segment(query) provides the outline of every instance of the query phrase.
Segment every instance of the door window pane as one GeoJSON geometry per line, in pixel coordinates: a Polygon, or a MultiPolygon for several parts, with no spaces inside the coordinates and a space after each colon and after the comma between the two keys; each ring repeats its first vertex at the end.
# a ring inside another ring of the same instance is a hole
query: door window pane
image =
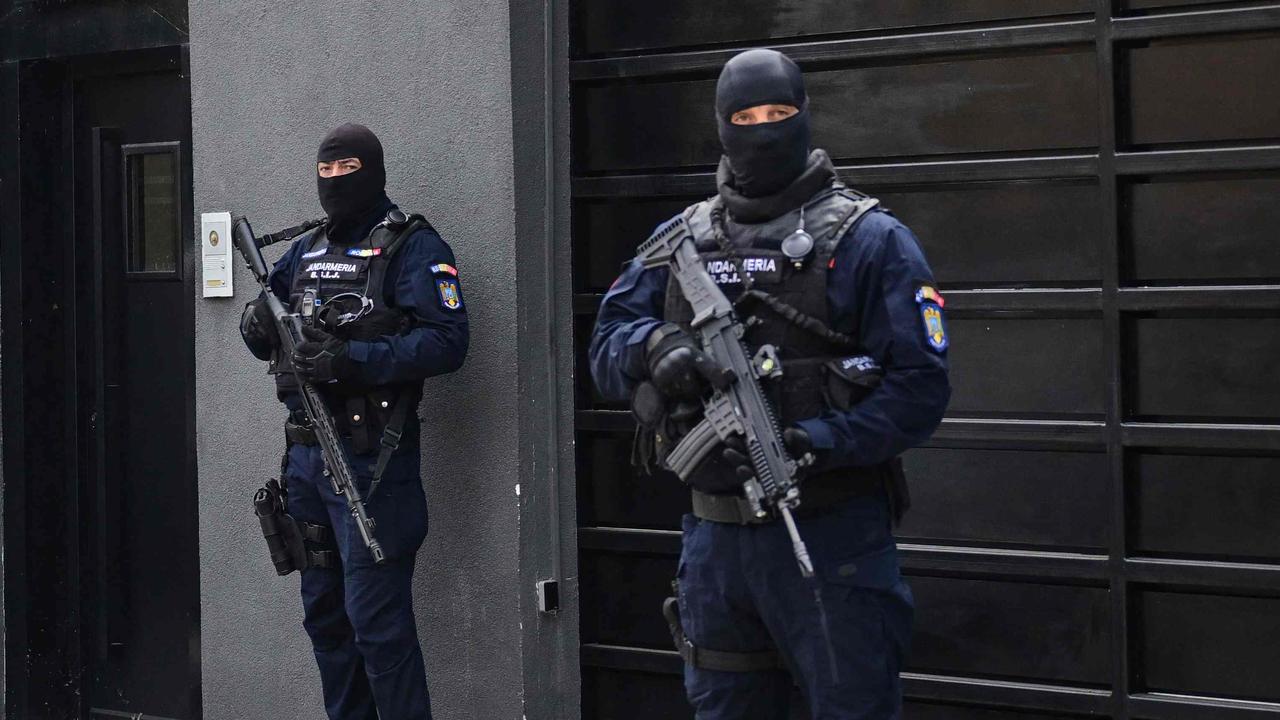
{"type": "Polygon", "coordinates": [[[131,154],[127,156],[127,180],[128,196],[127,243],[129,272],[160,273],[175,273],[177,269],[179,227],[178,160],[176,152],[166,151],[131,154]]]}

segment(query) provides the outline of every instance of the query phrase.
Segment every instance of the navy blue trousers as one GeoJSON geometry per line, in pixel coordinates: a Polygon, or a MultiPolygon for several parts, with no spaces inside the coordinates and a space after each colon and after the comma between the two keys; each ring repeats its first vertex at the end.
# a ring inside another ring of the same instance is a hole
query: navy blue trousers
{"type": "Polygon", "coordinates": [[[882,496],[852,499],[829,513],[797,522],[813,560],[835,657],[834,673],[814,592],[815,583],[801,576],[785,526],[781,522],[752,526],[720,524],[685,515],[682,553],[678,573],[681,613],[685,633],[696,646],[713,650],[749,652],[777,648],[791,671],[725,672],[685,666],[685,687],[698,720],[787,720],[793,679],[799,686],[815,720],[896,720],[901,717],[900,671],[904,662],[913,616],[913,599],[900,574],[887,503],[882,496]]]}
{"type": "Polygon", "coordinates": [[[412,576],[416,553],[427,533],[427,507],[420,477],[420,459],[415,438],[406,437],[403,443],[412,450],[393,456],[375,496],[367,498],[375,455],[355,456],[349,453],[360,491],[366,495],[367,507],[376,524],[375,534],[386,552],[387,563],[377,567],[361,539],[344,497],[336,494],[323,472],[324,466],[320,447],[295,445],[289,450],[286,468],[289,512],[295,519],[333,527],[342,566],[303,570],[301,584],[305,629],[310,638],[319,669],[327,714],[330,720],[430,720],[431,714],[425,671],[412,606],[412,576]]]}

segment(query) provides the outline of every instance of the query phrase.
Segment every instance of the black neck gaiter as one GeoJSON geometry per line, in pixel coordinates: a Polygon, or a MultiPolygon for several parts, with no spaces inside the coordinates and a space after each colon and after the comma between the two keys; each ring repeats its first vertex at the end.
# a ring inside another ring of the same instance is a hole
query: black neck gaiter
{"type": "Polygon", "coordinates": [[[835,168],[824,149],[814,149],[808,157],[806,166],[794,180],[773,194],[754,197],[745,196],[735,185],[736,180],[727,158],[723,158],[717,173],[718,193],[733,220],[740,223],[749,224],[765,222],[781,216],[802,206],[836,182],[835,168]]]}
{"type": "Polygon", "coordinates": [[[385,192],[385,170],[382,146],[375,134],[363,125],[348,123],[333,130],[322,141],[317,156],[317,162],[327,162],[354,157],[361,159],[362,168],[350,174],[327,178],[317,176],[317,189],[320,202],[329,218],[330,238],[339,238],[348,234],[350,229],[376,208],[387,203],[385,192]]]}
{"type": "Polygon", "coordinates": [[[716,106],[719,137],[733,175],[735,188],[746,197],[762,197],[776,193],[794,181],[807,167],[811,137],[808,103],[801,71],[788,57],[772,50],[754,49],[736,55],[724,67],[717,83],[716,106]],[[734,125],[730,119],[738,111],[764,104],[790,105],[799,109],[798,113],[782,121],[749,125],[734,125]]]}

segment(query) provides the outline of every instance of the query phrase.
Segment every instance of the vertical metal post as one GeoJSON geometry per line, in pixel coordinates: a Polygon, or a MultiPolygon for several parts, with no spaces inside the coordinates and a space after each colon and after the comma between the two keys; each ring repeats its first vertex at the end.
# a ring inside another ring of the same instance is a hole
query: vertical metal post
{"type": "Polygon", "coordinates": [[[1112,21],[1113,0],[1096,0],[1096,57],[1099,95],[1098,162],[1101,222],[1102,298],[1105,361],[1106,365],[1105,433],[1109,473],[1110,542],[1108,568],[1113,666],[1111,676],[1113,718],[1127,718],[1130,691],[1128,586],[1125,571],[1127,540],[1125,459],[1121,430],[1124,408],[1123,367],[1123,324],[1119,309],[1119,289],[1121,272],[1120,191],[1116,169],[1118,107],[1115,50],[1112,21]]]}

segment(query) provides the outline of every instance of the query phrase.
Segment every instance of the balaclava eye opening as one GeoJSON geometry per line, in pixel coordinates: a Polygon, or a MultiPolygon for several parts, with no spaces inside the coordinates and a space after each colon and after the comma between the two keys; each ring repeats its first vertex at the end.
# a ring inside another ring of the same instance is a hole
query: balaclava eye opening
{"type": "Polygon", "coordinates": [[[733,173],[735,187],[746,197],[761,197],[777,193],[799,177],[806,167],[811,137],[807,96],[801,71],[795,63],[777,51],[754,48],[734,56],[721,71],[716,90],[716,108],[719,136],[733,173]],[[734,125],[730,118],[738,111],[764,104],[781,104],[795,106],[800,112],[782,121],[752,125],[734,125]]]}
{"type": "Polygon", "coordinates": [[[375,134],[363,125],[347,123],[331,131],[321,142],[317,156],[317,162],[328,162],[353,157],[360,158],[362,168],[350,174],[327,178],[317,176],[317,187],[320,202],[332,225],[339,226],[358,220],[385,199],[385,171],[382,145],[375,134]]]}

